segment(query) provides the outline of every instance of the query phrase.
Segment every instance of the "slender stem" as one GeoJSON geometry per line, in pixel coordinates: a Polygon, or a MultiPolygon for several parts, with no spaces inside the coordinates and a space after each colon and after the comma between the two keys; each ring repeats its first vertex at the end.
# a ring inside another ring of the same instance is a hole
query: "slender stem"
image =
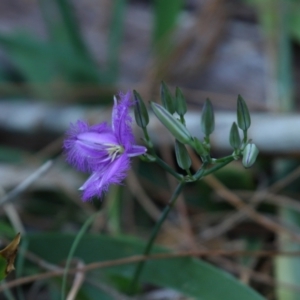
{"type": "Polygon", "coordinates": [[[204,162],[201,168],[195,173],[193,177],[193,181],[196,181],[203,177],[205,173],[206,168],[209,163],[208,162],[204,162]]]}
{"type": "Polygon", "coordinates": [[[151,143],[152,146],[152,142],[151,141],[146,127],[141,128],[143,129],[143,131],[146,141],[151,143]]]}
{"type": "Polygon", "coordinates": [[[235,159],[232,157],[230,158],[226,161],[216,165],[207,170],[206,169],[203,173],[203,176],[201,177],[203,177],[215,172],[216,171],[222,168],[226,165],[233,161],[235,159]]]}
{"type": "Polygon", "coordinates": [[[191,173],[190,169],[187,169],[185,170],[190,177],[192,177],[192,173],[191,173]]]}
{"type": "Polygon", "coordinates": [[[183,175],[179,174],[173,170],[170,166],[158,157],[153,148],[153,145],[151,141],[146,127],[143,128],[144,135],[149,147],[150,147],[150,151],[151,155],[152,155],[156,158],[156,162],[164,169],[169,173],[174,176],[177,180],[181,181],[183,179],[183,175]]]}
{"type": "Polygon", "coordinates": [[[231,159],[233,158],[233,155],[229,155],[218,159],[214,159],[212,163],[215,164],[217,164],[221,163],[226,162],[231,159]]]}
{"type": "Polygon", "coordinates": [[[65,297],[66,292],[67,280],[67,278],[68,272],[70,268],[72,259],[79,243],[91,224],[99,213],[100,212],[97,212],[89,217],[85,222],[77,234],[73,242],[68,255],[64,271],[63,276],[61,291],[61,300],[67,299],[65,297]]]}
{"type": "MultiPolygon", "coordinates": [[[[175,203],[185,184],[185,182],[181,181],[177,186],[177,187],[174,192],[167,205],[164,209],[152,232],[145,249],[144,250],[143,255],[148,255],[152,249],[154,242],[161,227],[175,203]]],[[[136,290],[137,285],[145,264],[145,261],[141,261],[137,266],[131,282],[129,288],[129,294],[133,294],[136,290]]]]}
{"type": "Polygon", "coordinates": [[[175,171],[166,163],[162,160],[154,153],[155,159],[156,157],[156,162],[169,173],[174,176],[177,180],[181,181],[183,179],[183,175],[179,174],[175,171]]]}

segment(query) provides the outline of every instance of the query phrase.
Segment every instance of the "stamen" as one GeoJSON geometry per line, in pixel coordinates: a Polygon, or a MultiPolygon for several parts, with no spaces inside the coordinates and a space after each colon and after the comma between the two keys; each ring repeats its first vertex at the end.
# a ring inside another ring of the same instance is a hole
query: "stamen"
{"type": "Polygon", "coordinates": [[[111,161],[114,161],[116,157],[124,152],[124,148],[120,145],[109,144],[105,144],[107,152],[111,159],[111,161]]]}

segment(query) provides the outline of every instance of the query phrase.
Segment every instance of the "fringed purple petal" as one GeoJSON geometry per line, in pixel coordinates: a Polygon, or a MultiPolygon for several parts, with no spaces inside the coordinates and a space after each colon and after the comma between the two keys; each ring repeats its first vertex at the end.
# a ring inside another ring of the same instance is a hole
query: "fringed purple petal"
{"type": "Polygon", "coordinates": [[[132,119],[130,115],[130,107],[134,104],[131,100],[131,92],[127,92],[126,94],[119,93],[120,98],[119,102],[115,99],[112,116],[112,128],[115,135],[121,145],[126,149],[130,148],[133,143],[135,142],[131,126],[132,124],[132,119]]]}
{"type": "Polygon", "coordinates": [[[69,130],[67,133],[67,137],[64,143],[63,147],[65,151],[66,155],[66,160],[75,167],[79,170],[84,171],[89,171],[93,170],[103,163],[107,163],[110,159],[107,152],[104,146],[100,143],[107,142],[117,142],[111,130],[106,123],[99,124],[96,129],[95,126],[90,127],[86,122],[81,121],[77,121],[77,123],[71,125],[69,130]]]}
{"type": "Polygon", "coordinates": [[[94,172],[83,185],[83,186],[79,189],[83,191],[82,197],[85,202],[96,196],[99,198],[103,196],[103,194],[107,192],[110,185],[113,184],[119,184],[123,181],[126,176],[127,172],[130,167],[130,160],[126,155],[122,155],[114,161],[112,162],[104,168],[99,171],[94,172]]]}

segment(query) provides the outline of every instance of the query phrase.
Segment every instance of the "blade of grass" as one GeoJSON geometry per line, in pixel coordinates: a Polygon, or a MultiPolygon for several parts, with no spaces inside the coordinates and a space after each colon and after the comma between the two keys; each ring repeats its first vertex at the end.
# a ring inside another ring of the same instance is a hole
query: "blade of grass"
{"type": "Polygon", "coordinates": [[[167,53],[170,48],[171,44],[171,34],[175,26],[178,19],[179,14],[183,6],[183,0],[166,0],[164,1],[156,0],[153,1],[154,9],[154,18],[153,39],[153,43],[156,50],[158,54],[163,55],[167,53]]]}
{"type": "Polygon", "coordinates": [[[111,23],[110,27],[111,29],[108,40],[107,57],[108,64],[107,69],[107,76],[109,83],[114,83],[117,79],[119,68],[119,59],[121,48],[121,44],[123,35],[124,25],[124,20],[126,4],[127,0],[115,0],[113,4],[111,23]]]}
{"type": "Polygon", "coordinates": [[[64,271],[62,283],[61,292],[61,300],[65,300],[66,289],[68,270],[70,269],[71,261],[74,256],[76,250],[82,238],[87,231],[89,227],[99,213],[99,211],[88,218],[83,225],[77,234],[73,242],[69,252],[68,255],[64,271]]]}

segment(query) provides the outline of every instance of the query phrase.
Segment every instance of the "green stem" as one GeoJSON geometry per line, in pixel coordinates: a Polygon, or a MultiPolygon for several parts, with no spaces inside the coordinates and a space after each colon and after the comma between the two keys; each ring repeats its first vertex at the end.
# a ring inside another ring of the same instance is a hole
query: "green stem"
{"type": "Polygon", "coordinates": [[[91,225],[95,218],[99,213],[100,212],[97,212],[89,217],[85,222],[77,234],[73,242],[70,250],[68,255],[64,271],[62,283],[61,292],[61,300],[67,299],[65,297],[66,292],[67,280],[68,271],[71,265],[72,258],[73,258],[78,245],[82,238],[84,234],[85,234],[89,227],[91,225]]]}
{"type": "Polygon", "coordinates": [[[153,148],[153,146],[152,141],[151,141],[146,127],[144,127],[143,130],[144,135],[146,142],[147,140],[148,145],[150,148],[150,153],[156,158],[156,162],[164,169],[169,173],[175,177],[176,179],[180,181],[183,180],[183,175],[179,174],[173,170],[170,166],[158,157],[153,148]]]}
{"type": "Polygon", "coordinates": [[[214,159],[213,162],[213,164],[217,164],[221,163],[229,161],[227,160],[233,161],[231,160],[233,157],[233,155],[229,155],[218,159],[214,159]]]}
{"type": "MultiPolygon", "coordinates": [[[[161,227],[175,203],[185,184],[185,182],[181,181],[177,186],[177,187],[174,192],[167,205],[164,209],[152,232],[145,249],[144,250],[143,255],[148,255],[152,249],[154,242],[161,227]]],[[[129,294],[133,294],[136,290],[137,285],[145,264],[145,260],[138,263],[138,264],[129,287],[129,294]]]]}
{"type": "Polygon", "coordinates": [[[161,159],[154,153],[155,159],[156,157],[156,162],[169,173],[174,176],[177,180],[181,181],[183,179],[183,175],[179,174],[175,171],[166,163],[161,159]]]}
{"type": "Polygon", "coordinates": [[[209,163],[208,162],[204,162],[201,168],[195,173],[193,177],[193,181],[197,181],[198,180],[204,176],[206,168],[209,163]]]}
{"type": "Polygon", "coordinates": [[[149,143],[150,143],[152,149],[153,145],[151,141],[146,127],[144,127],[142,129],[144,134],[145,140],[149,143]]]}
{"type": "Polygon", "coordinates": [[[201,178],[206,176],[217,171],[218,170],[222,168],[226,165],[230,163],[230,162],[234,160],[234,158],[232,157],[230,158],[226,161],[222,163],[215,165],[214,166],[207,170],[202,171],[203,169],[201,169],[199,170],[203,172],[201,173],[203,174],[197,174],[200,173],[199,171],[194,175],[194,179],[195,177],[198,181],[201,178]]]}

